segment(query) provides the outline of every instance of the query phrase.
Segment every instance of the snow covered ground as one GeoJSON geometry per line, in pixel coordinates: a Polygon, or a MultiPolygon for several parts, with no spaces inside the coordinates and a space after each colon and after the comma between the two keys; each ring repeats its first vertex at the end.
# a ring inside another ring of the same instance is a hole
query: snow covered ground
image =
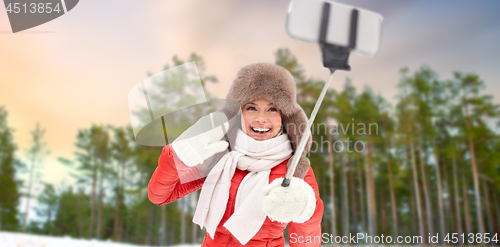
{"type": "MultiPolygon", "coordinates": [[[[75,239],[68,237],[54,237],[48,236],[17,233],[0,231],[0,247],[140,247],[148,247],[143,245],[136,245],[128,244],[116,243],[109,241],[87,240],[75,239]]],[[[201,245],[178,245],[174,247],[198,247],[201,245]]]]}
{"type": "MultiPolygon", "coordinates": [[[[152,246],[116,243],[109,241],[87,240],[75,239],[68,237],[52,237],[48,236],[17,233],[0,231],[0,247],[150,247],[152,246]]],[[[437,245],[388,245],[378,244],[376,245],[356,245],[356,247],[395,247],[399,246],[412,247],[432,247],[437,245]]],[[[176,245],[171,247],[200,247],[200,245],[176,245]]],[[[321,245],[325,247],[341,247],[341,245],[321,245]]],[[[469,247],[480,247],[478,245],[469,247]]],[[[284,247],[288,247],[287,243],[284,247]]]]}

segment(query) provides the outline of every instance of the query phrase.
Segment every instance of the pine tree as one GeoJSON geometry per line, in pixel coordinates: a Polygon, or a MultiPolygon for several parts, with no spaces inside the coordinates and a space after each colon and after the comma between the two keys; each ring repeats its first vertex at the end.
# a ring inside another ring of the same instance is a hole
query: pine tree
{"type": "Polygon", "coordinates": [[[413,235],[425,236],[424,231],[424,226],[423,213],[420,194],[420,187],[418,183],[418,173],[415,154],[414,140],[414,122],[415,122],[417,110],[415,97],[411,95],[406,86],[411,80],[408,76],[408,68],[402,68],[400,71],[401,76],[400,85],[401,92],[399,101],[396,107],[396,113],[398,121],[399,132],[403,133],[402,137],[408,144],[408,149],[409,155],[407,163],[411,164],[412,181],[414,193],[412,194],[415,199],[415,202],[412,201],[412,206],[416,204],[417,218],[419,231],[413,235]]]}
{"type": "Polygon", "coordinates": [[[130,137],[126,132],[130,129],[124,128],[113,128],[114,136],[113,140],[111,144],[113,155],[116,165],[116,170],[114,171],[115,179],[115,216],[113,226],[113,234],[115,241],[121,242],[123,234],[123,217],[125,205],[124,202],[125,196],[124,192],[125,188],[125,184],[128,183],[126,172],[130,166],[130,161],[132,157],[132,153],[130,150],[130,137]]]}
{"type": "Polygon", "coordinates": [[[78,226],[79,216],[81,209],[80,204],[84,205],[88,200],[80,198],[78,195],[73,192],[73,188],[70,186],[58,196],[58,203],[57,207],[58,209],[54,221],[55,230],[55,234],[61,236],[67,235],[72,236],[79,236],[78,229],[77,224],[78,226]]]}
{"type": "Polygon", "coordinates": [[[57,194],[53,185],[51,184],[44,184],[44,188],[41,194],[37,197],[38,203],[38,207],[36,211],[38,216],[45,220],[42,225],[43,233],[53,235],[55,230],[54,223],[55,214],[57,210],[58,202],[59,198],[57,194]]]}
{"type": "Polygon", "coordinates": [[[0,196],[0,230],[15,231],[19,228],[18,214],[19,214],[17,207],[19,203],[20,197],[19,189],[21,185],[20,181],[16,180],[16,169],[22,166],[20,162],[16,161],[14,154],[17,147],[14,143],[12,135],[13,130],[8,125],[7,118],[8,114],[4,107],[0,107],[0,196]]]}
{"type": "MultiPolygon", "coordinates": [[[[89,228],[89,238],[95,236],[99,239],[101,232],[103,203],[104,195],[103,184],[109,173],[108,162],[110,156],[109,141],[109,136],[106,127],[94,125],[89,129],[78,130],[76,146],[80,151],[75,152],[76,158],[79,164],[77,168],[81,173],[77,175],[77,180],[90,182],[91,186],[90,221],[89,228]],[[96,204],[97,206],[97,215],[96,212],[96,204]],[[98,225],[94,228],[96,224],[98,225]]],[[[72,163],[67,161],[64,163],[72,163]]]]}
{"type": "Polygon", "coordinates": [[[462,138],[466,144],[468,153],[468,157],[472,172],[472,178],[476,207],[475,207],[477,227],[477,233],[485,233],[484,219],[479,177],[484,171],[491,170],[491,167],[497,166],[498,154],[498,150],[495,150],[493,143],[498,140],[498,136],[489,129],[487,121],[490,119],[497,119],[500,115],[500,106],[492,102],[493,96],[481,93],[485,88],[484,82],[477,74],[466,74],[459,72],[454,72],[454,79],[451,83],[452,90],[460,94],[452,108],[456,114],[454,114],[454,121],[461,130],[462,134],[462,138]],[[482,156],[484,158],[477,158],[482,156]]]}

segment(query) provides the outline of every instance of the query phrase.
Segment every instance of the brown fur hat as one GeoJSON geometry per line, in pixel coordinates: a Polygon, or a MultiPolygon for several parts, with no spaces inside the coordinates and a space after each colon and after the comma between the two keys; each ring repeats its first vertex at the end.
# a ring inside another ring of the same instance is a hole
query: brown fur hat
{"type": "MultiPolygon", "coordinates": [[[[265,99],[275,104],[280,110],[282,114],[282,124],[292,143],[293,150],[296,150],[302,136],[305,132],[307,124],[307,118],[303,110],[296,102],[296,86],[292,75],[284,67],[269,63],[256,63],[245,66],[239,70],[230,88],[226,98],[238,102],[241,107],[258,99],[265,99]]],[[[310,165],[309,159],[305,155],[308,153],[311,146],[311,137],[310,136],[293,176],[304,179],[310,165]]]]}

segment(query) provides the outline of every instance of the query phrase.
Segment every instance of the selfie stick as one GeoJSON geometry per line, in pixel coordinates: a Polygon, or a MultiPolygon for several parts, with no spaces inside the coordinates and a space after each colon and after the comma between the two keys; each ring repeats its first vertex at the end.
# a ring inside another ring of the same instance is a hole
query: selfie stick
{"type": "Polygon", "coordinates": [[[348,60],[351,50],[355,48],[358,19],[358,15],[359,11],[357,9],[353,9],[351,13],[349,39],[349,45],[345,47],[329,44],[326,41],[326,37],[330,13],[330,3],[324,1],[322,8],[322,12],[319,39],[319,43],[322,50],[323,62],[324,67],[329,68],[331,73],[328,80],[326,81],[324,86],[307,123],[306,132],[302,137],[296,150],[281,186],[285,187],[289,186],[290,182],[302,153],[303,153],[305,147],[311,133],[310,129],[329,86],[335,70],[343,70],[350,71],[350,65],[348,64],[348,60]]]}

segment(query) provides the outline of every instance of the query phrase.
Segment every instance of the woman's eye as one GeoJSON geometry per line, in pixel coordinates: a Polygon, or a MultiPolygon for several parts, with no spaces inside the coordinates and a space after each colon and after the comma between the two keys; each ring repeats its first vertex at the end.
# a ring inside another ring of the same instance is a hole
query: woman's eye
{"type": "Polygon", "coordinates": [[[270,108],[269,111],[277,112],[278,110],[275,108],[270,108]]]}
{"type": "Polygon", "coordinates": [[[250,106],[245,109],[249,110],[256,110],[255,107],[251,106],[250,106]]]}

